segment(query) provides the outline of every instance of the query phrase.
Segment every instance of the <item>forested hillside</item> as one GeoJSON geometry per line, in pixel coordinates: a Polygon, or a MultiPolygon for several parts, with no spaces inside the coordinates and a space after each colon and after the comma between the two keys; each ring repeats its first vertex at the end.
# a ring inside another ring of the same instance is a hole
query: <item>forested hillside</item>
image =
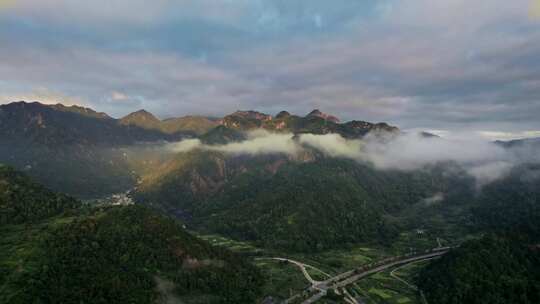
{"type": "Polygon", "coordinates": [[[174,141],[204,132],[212,128],[217,122],[201,117],[189,117],[170,119],[163,122],[156,119],[157,127],[153,128],[152,121],[146,121],[144,116],[134,113],[123,120],[115,119],[104,113],[99,113],[91,109],[78,106],[47,105],[36,102],[16,102],[0,106],[0,162],[10,165],[26,173],[36,180],[54,190],[81,198],[94,198],[114,193],[127,191],[135,185],[137,176],[125,150],[144,142],[174,141]]]}
{"type": "Polygon", "coordinates": [[[78,303],[82,300],[89,303],[151,303],[163,298],[185,298],[186,302],[204,299],[204,303],[252,303],[258,295],[258,287],[261,283],[261,278],[256,268],[247,263],[241,258],[225,250],[217,249],[185,232],[181,226],[173,220],[165,218],[141,207],[123,207],[94,212],[87,216],[74,219],[70,222],[48,232],[49,234],[38,248],[41,252],[39,259],[43,267],[9,283],[14,288],[20,288],[24,293],[14,293],[10,303],[27,303],[38,299],[43,302],[78,303]],[[158,284],[164,284],[168,281],[172,288],[166,291],[158,289],[158,284]]]}
{"type": "Polygon", "coordinates": [[[464,303],[477,304],[532,304],[540,302],[540,247],[527,245],[517,240],[492,235],[484,237],[480,240],[470,241],[453,250],[442,258],[434,262],[422,271],[419,281],[419,286],[424,292],[429,303],[450,304],[460,304],[464,303]]]}
{"type": "Polygon", "coordinates": [[[47,105],[36,102],[29,103],[25,102],[16,102],[0,106],[0,141],[50,146],[73,145],[123,145],[132,144],[138,141],[151,141],[167,139],[179,139],[181,134],[174,136],[164,133],[158,130],[145,129],[137,126],[128,127],[119,123],[119,121],[103,113],[98,113],[91,109],[77,106],[47,105]]]}
{"type": "Polygon", "coordinates": [[[37,103],[18,102],[0,106],[0,162],[10,165],[24,172],[52,189],[80,197],[95,197],[127,190],[135,184],[135,178],[126,161],[123,153],[117,148],[141,141],[150,141],[179,138],[153,130],[147,130],[137,127],[129,128],[121,125],[114,119],[103,113],[99,113],[90,109],[76,106],[48,105],[37,103]]]}
{"type": "Polygon", "coordinates": [[[21,101],[0,106],[0,162],[8,164],[24,172],[52,189],[81,198],[96,198],[114,193],[124,192],[134,187],[141,174],[137,169],[148,162],[144,159],[135,164],[126,150],[135,149],[141,142],[161,145],[164,141],[171,142],[190,137],[197,137],[205,144],[225,144],[246,139],[246,132],[259,128],[275,132],[325,134],[336,133],[346,138],[360,139],[369,133],[399,134],[399,129],[384,123],[372,123],[361,121],[355,121],[340,123],[338,118],[316,110],[303,117],[282,112],[275,117],[254,111],[238,111],[218,120],[199,116],[190,116],[161,120],[149,112],[142,110],[127,115],[119,120],[88,108],[77,106],[47,105],[36,102],[25,102],[21,101]]]}
{"type": "Polygon", "coordinates": [[[52,146],[25,144],[1,144],[0,149],[0,160],[24,172],[40,183],[46,184],[49,188],[81,198],[92,198],[125,191],[135,184],[136,178],[125,158],[122,150],[114,148],[78,145],[60,146],[52,146]]]}
{"type": "Polygon", "coordinates": [[[0,226],[0,303],[29,303],[33,302],[52,303],[156,303],[179,300],[183,303],[252,303],[259,295],[262,277],[256,268],[237,255],[223,249],[216,248],[188,233],[177,221],[140,206],[118,207],[84,207],[74,199],[54,193],[32,182],[26,177],[5,167],[0,167],[0,199],[2,215],[0,226]]]}
{"type": "Polygon", "coordinates": [[[407,224],[409,218],[396,218],[403,210],[439,193],[446,193],[449,204],[457,204],[453,197],[470,197],[471,181],[460,172],[453,173],[445,167],[432,167],[423,171],[409,172],[377,170],[370,165],[343,159],[327,158],[313,151],[297,158],[291,158],[282,155],[260,156],[230,156],[216,152],[193,151],[179,154],[176,160],[164,164],[163,168],[145,177],[135,193],[136,200],[180,215],[198,228],[231,236],[239,239],[256,241],[262,246],[299,251],[320,250],[366,241],[389,244],[407,224]]]}
{"type": "Polygon", "coordinates": [[[176,118],[170,118],[165,120],[161,120],[157,118],[152,114],[144,110],[139,110],[139,111],[131,113],[119,120],[120,125],[157,131],[167,134],[172,134],[183,133],[195,135],[204,134],[217,125],[217,121],[201,116],[188,116],[176,118]]]}
{"type": "Polygon", "coordinates": [[[484,187],[473,212],[475,219],[482,228],[489,231],[495,231],[501,233],[511,233],[515,235],[520,235],[534,241],[540,241],[540,165],[536,164],[528,164],[514,168],[510,175],[503,179],[497,181],[484,187]]]}
{"type": "Polygon", "coordinates": [[[60,194],[55,193],[34,182],[24,175],[7,166],[0,164],[0,225],[30,223],[35,222],[57,215],[74,210],[79,207],[80,203],[73,198],[60,194]]]}
{"type": "MultiPolygon", "coordinates": [[[[196,208],[195,218],[200,220],[203,227],[242,239],[254,240],[265,246],[281,248],[298,251],[310,251],[334,248],[361,242],[370,242],[389,245],[397,236],[398,232],[406,228],[407,218],[392,217],[436,193],[448,191],[451,178],[435,168],[424,172],[407,173],[395,171],[379,171],[368,165],[361,165],[356,162],[340,159],[323,158],[314,162],[300,163],[291,162],[280,168],[274,175],[266,174],[244,174],[230,181],[218,194],[196,208]]],[[[461,186],[456,182],[454,192],[468,191],[465,180],[461,186]]]]}
{"type": "Polygon", "coordinates": [[[425,293],[430,303],[506,303],[540,303],[540,204],[539,189],[540,173],[538,165],[523,165],[513,169],[507,177],[484,187],[476,202],[472,213],[477,229],[487,234],[483,239],[470,241],[455,249],[425,269],[421,274],[418,285],[425,293]]]}

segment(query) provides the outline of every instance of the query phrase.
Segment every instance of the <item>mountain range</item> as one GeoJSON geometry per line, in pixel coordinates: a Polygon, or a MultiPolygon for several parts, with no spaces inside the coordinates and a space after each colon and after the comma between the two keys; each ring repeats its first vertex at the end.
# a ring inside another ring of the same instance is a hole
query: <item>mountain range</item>
{"type": "Polygon", "coordinates": [[[160,120],[147,111],[141,110],[130,114],[120,119],[115,119],[104,113],[99,113],[91,109],[78,106],[47,105],[36,102],[16,102],[0,106],[0,161],[22,170],[53,189],[81,197],[94,197],[107,193],[112,193],[126,190],[135,185],[138,175],[132,167],[140,168],[146,164],[147,160],[138,161],[138,156],[127,159],[132,153],[124,148],[147,142],[176,141],[186,138],[200,137],[206,143],[225,143],[244,138],[242,132],[258,127],[277,132],[307,133],[322,134],[337,132],[347,137],[361,137],[371,131],[384,132],[398,132],[398,129],[383,123],[377,124],[355,121],[339,125],[334,117],[315,111],[304,117],[281,113],[275,117],[254,111],[239,111],[220,119],[216,119],[199,116],[190,116],[160,120]],[[56,171],[62,172],[62,176],[57,175],[56,171]]]}
{"type": "Polygon", "coordinates": [[[341,123],[337,117],[324,113],[317,109],[309,113],[304,117],[293,115],[285,111],[283,111],[274,116],[254,111],[238,111],[232,114],[226,116],[221,120],[221,124],[226,127],[231,129],[243,131],[251,130],[259,128],[276,132],[291,132],[297,134],[301,133],[322,134],[336,133],[341,135],[345,138],[360,138],[371,132],[388,132],[390,133],[399,132],[398,128],[389,125],[385,123],[371,123],[363,121],[352,121],[345,123],[341,123]]]}
{"type": "Polygon", "coordinates": [[[65,106],[61,104],[51,105],[45,105],[37,102],[27,103],[22,101],[0,106],[0,140],[19,142],[23,140],[29,143],[43,144],[47,146],[66,145],[127,145],[142,141],[171,140],[177,140],[187,136],[192,136],[199,132],[203,132],[213,126],[213,121],[202,117],[189,117],[160,121],[151,114],[143,110],[130,114],[120,119],[114,119],[104,113],[99,113],[91,109],[78,106],[65,106]]]}
{"type": "MultiPolygon", "coordinates": [[[[82,107],[18,102],[0,106],[0,165],[0,185],[0,234],[7,241],[0,243],[5,254],[0,254],[0,302],[23,303],[35,298],[47,303],[52,299],[69,303],[88,297],[92,303],[128,302],[145,303],[157,300],[191,303],[251,303],[267,295],[262,290],[273,284],[275,277],[261,274],[253,264],[258,258],[238,255],[212,246],[193,235],[223,236],[273,254],[301,257],[345,254],[356,245],[403,255],[416,246],[429,250],[427,237],[455,246],[451,252],[418,273],[417,283],[430,303],[486,303],[475,299],[478,288],[490,290],[490,303],[517,303],[517,298],[533,304],[538,297],[537,277],[525,269],[538,269],[540,171],[538,165],[538,139],[494,143],[495,151],[507,157],[493,163],[483,159],[471,161],[448,160],[423,162],[414,166],[380,166],[381,157],[390,164],[411,149],[404,140],[418,140],[390,124],[359,121],[341,122],[337,117],[315,110],[302,117],[284,111],[271,115],[255,111],[238,111],[220,118],[189,116],[162,120],[143,109],[119,119],[82,107]],[[95,201],[112,194],[128,196],[136,206],[118,207],[104,205],[95,201]],[[384,155],[384,147],[398,138],[396,154],[384,155]],[[479,177],[491,176],[493,171],[505,173],[484,183],[477,182],[479,177]],[[488,250],[503,264],[485,256],[488,250]],[[508,296],[501,292],[506,285],[512,289],[508,296]],[[469,269],[486,275],[470,276],[469,269]],[[503,275],[503,283],[491,284],[503,275]]],[[[446,140],[425,132],[418,135],[422,143],[417,155],[428,158],[434,153],[423,151],[446,140]]],[[[434,152],[444,154],[450,145],[434,152]]]]}
{"type": "Polygon", "coordinates": [[[29,103],[21,101],[0,106],[0,141],[18,141],[25,140],[31,143],[37,143],[47,145],[86,144],[93,145],[125,145],[143,141],[176,140],[189,136],[203,135],[215,127],[221,125],[230,129],[244,131],[258,128],[262,128],[273,131],[287,131],[295,133],[312,133],[316,134],[339,133],[346,137],[361,137],[369,132],[376,131],[399,132],[397,128],[384,123],[374,124],[362,121],[353,121],[341,124],[336,117],[315,110],[304,117],[292,115],[286,112],[281,112],[274,117],[270,115],[254,111],[238,111],[221,119],[198,116],[188,116],[161,120],[145,110],[140,110],[129,114],[119,119],[115,119],[104,113],[99,113],[91,109],[78,106],[65,106],[61,104],[47,105],[36,102],[29,103]]]}

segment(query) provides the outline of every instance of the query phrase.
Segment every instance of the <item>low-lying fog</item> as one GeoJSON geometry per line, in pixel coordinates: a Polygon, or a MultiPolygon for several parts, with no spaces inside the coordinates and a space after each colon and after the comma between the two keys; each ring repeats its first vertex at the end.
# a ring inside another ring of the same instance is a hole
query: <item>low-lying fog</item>
{"type": "Polygon", "coordinates": [[[352,140],[346,139],[337,134],[328,134],[324,135],[306,134],[296,135],[289,133],[272,133],[261,130],[249,132],[246,140],[222,145],[207,145],[196,139],[190,139],[165,145],[166,149],[172,152],[186,152],[196,149],[222,152],[236,155],[245,154],[249,155],[272,154],[278,153],[291,155],[295,155],[305,149],[315,149],[330,157],[346,158],[361,162],[368,162],[380,169],[415,170],[425,166],[442,162],[454,162],[460,164],[464,168],[482,184],[488,183],[505,175],[515,165],[530,162],[540,162],[540,158],[537,149],[538,145],[526,145],[510,149],[496,143],[483,140],[478,138],[452,139],[447,139],[436,137],[428,137],[415,133],[400,134],[386,137],[376,136],[367,136],[363,139],[352,140]]]}

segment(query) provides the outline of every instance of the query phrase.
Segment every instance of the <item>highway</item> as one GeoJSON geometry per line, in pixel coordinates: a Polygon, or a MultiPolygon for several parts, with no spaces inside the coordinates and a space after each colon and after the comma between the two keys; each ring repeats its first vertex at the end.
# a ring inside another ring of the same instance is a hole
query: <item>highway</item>
{"type": "MultiPolygon", "coordinates": [[[[422,260],[432,259],[432,258],[444,255],[448,251],[439,251],[433,252],[428,254],[412,257],[385,264],[349,277],[344,280],[341,280],[333,284],[331,287],[334,288],[344,287],[355,282],[360,279],[375,273],[380,272],[393,267],[403,265],[422,260]]],[[[329,282],[332,283],[332,281],[329,282]]]]}
{"type": "MultiPolygon", "coordinates": [[[[337,275],[321,282],[312,279],[304,268],[308,265],[298,262],[280,258],[273,258],[277,260],[286,260],[300,267],[302,271],[312,286],[305,291],[311,295],[301,303],[308,304],[316,302],[326,295],[328,290],[332,289],[339,294],[339,289],[347,286],[363,278],[382,271],[398,266],[402,266],[419,261],[437,258],[447,253],[452,247],[441,247],[436,249],[427,250],[421,253],[411,254],[389,258],[383,260],[378,262],[369,264],[337,275]]],[[[292,297],[284,301],[284,303],[290,303],[305,296],[302,294],[297,294],[292,297]]],[[[346,298],[355,304],[355,299],[345,294],[346,298]]]]}

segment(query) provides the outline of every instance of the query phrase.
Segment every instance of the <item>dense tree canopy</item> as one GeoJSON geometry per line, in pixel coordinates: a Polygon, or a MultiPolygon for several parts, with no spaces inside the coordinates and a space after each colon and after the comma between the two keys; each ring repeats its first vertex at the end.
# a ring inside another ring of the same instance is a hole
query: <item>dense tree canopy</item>
{"type": "Polygon", "coordinates": [[[0,165],[0,226],[6,224],[17,224],[34,222],[55,215],[71,210],[79,206],[80,203],[74,199],[64,195],[55,193],[30,180],[29,178],[7,166],[0,165]]]}
{"type": "Polygon", "coordinates": [[[320,250],[338,247],[348,243],[367,242],[375,242],[389,244],[398,233],[397,223],[388,221],[386,215],[396,214],[403,209],[441,191],[447,192],[447,187],[455,185],[449,183],[448,173],[444,173],[436,168],[420,172],[379,171],[368,165],[363,165],[353,161],[323,158],[314,162],[302,163],[291,162],[283,166],[274,174],[254,170],[230,179],[220,191],[205,201],[194,205],[193,212],[195,220],[199,227],[216,231],[242,239],[254,240],[265,246],[300,251],[320,250]]]}
{"type": "Polygon", "coordinates": [[[189,234],[175,221],[156,214],[144,207],[113,207],[75,220],[52,231],[42,244],[41,268],[34,273],[30,273],[20,284],[26,290],[12,301],[19,303],[27,303],[38,299],[43,302],[78,303],[82,300],[89,303],[150,303],[159,297],[168,296],[158,293],[156,283],[162,281],[170,281],[174,287],[171,291],[178,297],[201,295],[213,303],[251,303],[258,294],[261,278],[257,269],[245,262],[242,258],[227,251],[215,248],[189,234]]]}
{"type": "Polygon", "coordinates": [[[6,167],[0,167],[0,208],[1,213],[0,236],[0,303],[151,303],[159,300],[182,299],[182,303],[251,303],[259,296],[262,277],[259,271],[244,258],[227,250],[215,247],[189,234],[178,221],[141,206],[112,207],[83,207],[79,201],[50,191],[31,181],[25,176],[6,167]]]}
{"type": "Polygon", "coordinates": [[[540,303],[540,168],[536,165],[525,165],[514,168],[507,177],[485,186],[481,191],[473,209],[473,217],[478,229],[488,234],[482,239],[469,241],[432,264],[423,271],[419,280],[419,286],[425,293],[430,303],[452,304],[463,303],[487,303],[491,304],[506,303],[540,303]]]}
{"type": "Polygon", "coordinates": [[[482,229],[504,233],[510,232],[531,239],[531,241],[540,241],[540,165],[524,165],[514,169],[507,177],[484,187],[473,212],[474,217],[482,229]]]}
{"type": "Polygon", "coordinates": [[[480,240],[470,241],[455,249],[439,260],[434,262],[422,271],[419,281],[419,286],[424,292],[429,303],[448,304],[519,304],[529,304],[540,303],[540,249],[536,247],[531,247],[515,241],[495,236],[487,236],[480,240]]]}

